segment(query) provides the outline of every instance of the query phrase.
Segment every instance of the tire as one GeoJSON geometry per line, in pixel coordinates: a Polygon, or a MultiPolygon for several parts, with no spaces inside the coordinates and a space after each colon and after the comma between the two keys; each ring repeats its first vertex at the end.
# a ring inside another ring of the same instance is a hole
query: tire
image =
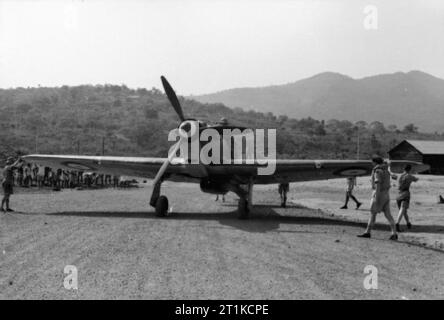
{"type": "Polygon", "coordinates": [[[164,217],[167,215],[168,211],[168,198],[165,196],[160,196],[156,202],[156,206],[155,210],[156,216],[160,217],[164,217]]]}
{"type": "Polygon", "coordinates": [[[238,204],[238,209],[239,219],[248,219],[249,215],[249,212],[248,201],[245,199],[240,198],[238,204]]]}

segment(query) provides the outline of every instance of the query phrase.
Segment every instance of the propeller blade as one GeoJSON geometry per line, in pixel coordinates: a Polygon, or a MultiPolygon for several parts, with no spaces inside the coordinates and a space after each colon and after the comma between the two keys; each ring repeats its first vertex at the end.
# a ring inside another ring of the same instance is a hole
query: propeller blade
{"type": "Polygon", "coordinates": [[[164,90],[171,104],[175,110],[179,117],[182,122],[185,121],[185,118],[180,104],[176,94],[171,86],[167,80],[164,76],[161,76],[161,79],[164,90]]]}

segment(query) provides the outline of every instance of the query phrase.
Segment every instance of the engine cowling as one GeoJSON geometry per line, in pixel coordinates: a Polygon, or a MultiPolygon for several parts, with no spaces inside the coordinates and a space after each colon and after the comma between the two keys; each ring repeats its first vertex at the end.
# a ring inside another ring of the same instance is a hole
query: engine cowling
{"type": "Polygon", "coordinates": [[[200,187],[202,192],[213,194],[225,194],[229,191],[226,186],[226,183],[220,181],[209,179],[202,179],[200,183],[200,187]]]}
{"type": "Polygon", "coordinates": [[[183,121],[179,126],[179,132],[180,136],[186,140],[188,140],[197,135],[197,138],[199,138],[199,129],[204,126],[206,126],[204,122],[197,120],[190,119],[183,121]]]}

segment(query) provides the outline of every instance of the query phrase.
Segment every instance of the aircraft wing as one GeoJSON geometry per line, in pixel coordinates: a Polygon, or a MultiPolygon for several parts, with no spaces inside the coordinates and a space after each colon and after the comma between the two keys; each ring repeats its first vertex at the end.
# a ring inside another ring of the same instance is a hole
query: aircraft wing
{"type": "MultiPolygon", "coordinates": [[[[264,184],[272,183],[304,181],[321,180],[340,178],[364,176],[369,176],[374,166],[371,160],[276,160],[276,170],[274,174],[270,176],[265,176],[258,175],[255,179],[255,183],[264,184]]],[[[407,163],[412,165],[412,173],[419,173],[428,170],[430,167],[421,163],[409,161],[397,161],[393,160],[389,161],[391,173],[401,173],[407,163]]]]}
{"type": "MultiPolygon", "coordinates": [[[[372,162],[368,160],[275,160],[274,164],[276,169],[272,175],[258,175],[258,168],[267,166],[256,163],[252,164],[245,164],[216,165],[189,164],[180,159],[173,159],[172,163],[165,172],[167,180],[178,181],[198,181],[203,178],[212,177],[217,177],[228,180],[233,179],[239,182],[248,181],[252,176],[256,184],[268,184],[284,182],[291,182],[329,179],[354,176],[363,176],[370,175],[373,167],[372,162]]],[[[148,178],[154,178],[162,165],[167,160],[163,158],[131,157],[56,155],[29,155],[22,158],[26,161],[53,168],[60,168],[65,170],[90,171],[107,174],[120,175],[148,178]]],[[[390,168],[393,173],[400,173],[405,165],[409,163],[413,167],[412,172],[416,173],[428,170],[429,166],[417,162],[407,161],[390,161],[390,168]]]]}
{"type": "MultiPolygon", "coordinates": [[[[154,178],[162,165],[167,159],[163,158],[137,157],[92,156],[62,155],[28,155],[22,157],[25,161],[56,169],[71,170],[87,172],[94,172],[119,176],[123,175],[127,176],[149,178],[154,178]]],[[[168,180],[179,181],[192,181],[207,176],[203,166],[191,164],[184,165],[181,161],[173,161],[166,172],[169,176],[168,180]]]]}

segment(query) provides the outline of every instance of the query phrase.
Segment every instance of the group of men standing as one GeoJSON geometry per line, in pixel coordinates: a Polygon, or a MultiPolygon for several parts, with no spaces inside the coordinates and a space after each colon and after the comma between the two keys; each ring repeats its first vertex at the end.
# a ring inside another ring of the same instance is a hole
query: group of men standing
{"type": "Polygon", "coordinates": [[[16,160],[11,157],[6,160],[6,164],[3,170],[3,176],[0,180],[3,190],[3,194],[0,211],[7,212],[13,211],[10,207],[10,197],[13,191],[15,185],[22,187],[30,187],[35,185],[40,188],[45,186],[53,188],[55,190],[59,190],[63,188],[88,188],[96,186],[103,187],[109,186],[118,187],[124,185],[119,176],[103,175],[86,172],[58,170],[53,170],[50,168],[34,165],[26,164],[19,158],[16,160]]]}

